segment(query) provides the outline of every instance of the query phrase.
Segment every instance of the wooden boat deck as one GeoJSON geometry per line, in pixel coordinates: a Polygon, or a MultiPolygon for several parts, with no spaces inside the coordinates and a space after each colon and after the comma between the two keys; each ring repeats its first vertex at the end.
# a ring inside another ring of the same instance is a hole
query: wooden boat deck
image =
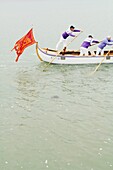
{"type": "MultiPolygon", "coordinates": [[[[62,53],[64,52],[60,52],[61,55],[70,56],[70,55],[75,56],[80,56],[80,51],[75,51],[69,50],[65,52],[65,54],[62,53]]],[[[53,49],[45,48],[42,49],[48,54],[53,55],[58,55],[57,51],[53,49]]],[[[113,50],[111,50],[109,54],[109,56],[113,56],[113,50]]],[[[109,50],[105,50],[104,53],[105,56],[107,54],[109,50]]],[[[93,56],[89,50],[88,54],[89,53],[88,57],[89,56],[93,56]]],[[[94,57],[96,55],[96,51],[94,51],[94,57]]]]}

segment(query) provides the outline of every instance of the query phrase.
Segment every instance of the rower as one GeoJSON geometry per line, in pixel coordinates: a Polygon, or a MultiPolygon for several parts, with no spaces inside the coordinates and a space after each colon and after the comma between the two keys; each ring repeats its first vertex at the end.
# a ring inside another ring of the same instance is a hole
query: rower
{"type": "Polygon", "coordinates": [[[104,55],[104,49],[106,46],[107,45],[113,45],[113,39],[112,41],[111,36],[108,36],[98,45],[96,54],[98,57],[99,53],[100,55],[104,55]]]}
{"type": "Polygon", "coordinates": [[[75,37],[77,36],[72,33],[77,32],[84,32],[81,30],[75,29],[75,27],[73,26],[71,26],[63,33],[62,34],[59,41],[56,46],[56,50],[58,51],[60,44],[63,43],[63,53],[65,53],[67,44],[67,38],[70,36],[75,37]]]}
{"type": "Polygon", "coordinates": [[[80,56],[88,56],[88,50],[89,46],[90,46],[94,43],[99,43],[99,41],[95,40],[94,40],[92,35],[89,35],[83,42],[80,48],[80,56]]]}

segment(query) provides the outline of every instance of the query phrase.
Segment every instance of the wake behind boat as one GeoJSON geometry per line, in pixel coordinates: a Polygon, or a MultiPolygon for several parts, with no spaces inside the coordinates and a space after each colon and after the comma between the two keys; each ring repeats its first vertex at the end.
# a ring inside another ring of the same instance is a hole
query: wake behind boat
{"type": "Polygon", "coordinates": [[[36,47],[36,51],[38,58],[42,61],[54,64],[98,64],[104,59],[103,63],[109,64],[113,64],[113,51],[112,49],[109,53],[109,50],[104,51],[104,55],[102,56],[92,56],[90,53],[90,51],[88,56],[80,56],[80,52],[78,51],[67,51],[64,56],[62,53],[58,54],[59,53],[55,50],[50,49],[46,48],[40,48],[37,42],[36,47]],[[106,55],[107,54],[109,55],[106,55]]]}

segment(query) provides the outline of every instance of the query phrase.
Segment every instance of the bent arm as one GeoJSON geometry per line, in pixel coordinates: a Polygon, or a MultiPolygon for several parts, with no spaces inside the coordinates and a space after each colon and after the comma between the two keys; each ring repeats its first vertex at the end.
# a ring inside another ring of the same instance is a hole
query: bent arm
{"type": "Polygon", "coordinates": [[[107,42],[107,45],[113,45],[113,40],[110,40],[110,42],[107,42]]]}
{"type": "Polygon", "coordinates": [[[76,36],[71,33],[68,33],[69,36],[75,37],[76,36]]]}
{"type": "Polygon", "coordinates": [[[92,43],[99,43],[99,41],[95,40],[93,40],[92,43]]]}
{"type": "Polygon", "coordinates": [[[83,32],[80,30],[74,30],[74,32],[83,32]]]}
{"type": "Polygon", "coordinates": [[[106,44],[108,45],[113,45],[113,42],[109,42],[109,43],[106,44]]]}

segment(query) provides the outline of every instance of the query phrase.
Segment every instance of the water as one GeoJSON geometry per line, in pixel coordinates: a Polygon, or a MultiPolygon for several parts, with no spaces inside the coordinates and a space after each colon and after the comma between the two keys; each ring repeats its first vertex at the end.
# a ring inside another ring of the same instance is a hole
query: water
{"type": "MultiPolygon", "coordinates": [[[[108,22],[113,20],[113,16],[111,11],[112,7],[112,1],[104,2],[102,8],[101,6],[102,0],[93,2],[87,0],[86,3],[74,1],[61,1],[56,2],[52,1],[34,1],[32,2],[26,0],[22,1],[9,3],[9,1],[1,2],[0,12],[2,17],[1,40],[2,41],[0,51],[0,76],[1,80],[0,97],[0,170],[43,170],[47,169],[52,170],[113,170],[113,121],[113,80],[112,75],[113,69],[113,65],[102,65],[95,75],[88,77],[89,73],[95,69],[96,65],[66,66],[53,65],[49,66],[46,72],[42,72],[46,64],[39,61],[35,53],[35,45],[26,50],[21,57],[18,63],[14,63],[15,57],[15,53],[10,53],[10,50],[17,39],[21,37],[31,26],[33,23],[35,36],[41,45],[46,47],[48,46],[54,48],[61,31],[66,28],[68,24],[76,22],[77,25],[85,30],[83,35],[76,42],[76,44],[79,48],[79,44],[91,29],[95,36],[101,39],[108,32],[113,36],[112,26],[113,24],[108,22]],[[102,20],[99,22],[102,16],[106,18],[106,23],[102,20]],[[103,14],[106,6],[108,6],[108,12],[103,14]],[[97,11],[100,11],[99,19],[97,11]],[[90,8],[88,13],[86,7],[90,8]],[[52,8],[53,4],[57,9],[52,8]],[[21,8],[21,13],[17,10],[21,8]],[[92,17],[88,17],[89,13],[90,13],[92,17]],[[71,8],[67,7],[71,4],[71,8]],[[56,13],[58,9],[60,13],[56,13]],[[83,16],[86,16],[84,21],[83,16]],[[98,21],[99,23],[97,28],[98,21]]],[[[74,42],[69,48],[75,48],[74,42]]]]}

